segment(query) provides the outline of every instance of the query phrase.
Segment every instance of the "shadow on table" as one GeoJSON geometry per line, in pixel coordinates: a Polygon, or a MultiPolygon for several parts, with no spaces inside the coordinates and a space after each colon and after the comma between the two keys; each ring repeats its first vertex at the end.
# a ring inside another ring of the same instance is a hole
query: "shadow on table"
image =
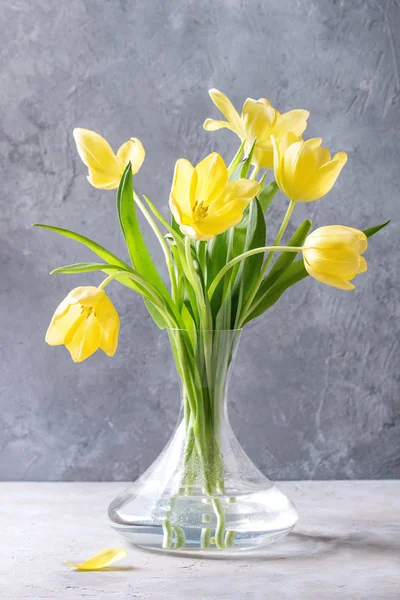
{"type": "MultiPolygon", "coordinates": [[[[356,554],[379,553],[380,557],[385,556],[389,559],[400,555],[400,541],[393,541],[393,537],[400,540],[400,527],[399,534],[395,537],[388,529],[387,536],[382,532],[362,531],[345,535],[331,536],[324,534],[300,532],[293,532],[283,539],[266,547],[243,552],[234,552],[230,555],[218,556],[217,552],[211,559],[230,561],[243,560],[247,561],[260,560],[270,561],[290,559],[305,561],[331,555],[344,549],[356,554]]],[[[197,558],[201,560],[207,560],[193,552],[185,552],[179,551],[179,557],[197,558]]]]}
{"type": "MultiPolygon", "coordinates": [[[[288,535],[285,539],[278,543],[267,547],[257,556],[257,560],[274,560],[293,559],[302,560],[313,559],[331,554],[340,550],[345,549],[358,553],[368,553],[375,554],[379,552],[380,556],[386,555],[387,557],[400,555],[400,541],[393,541],[393,534],[389,538],[389,531],[387,536],[371,531],[362,531],[355,533],[351,533],[347,535],[330,536],[325,534],[294,532],[288,535]]],[[[246,555],[246,558],[252,559],[254,557],[246,555]]]]}

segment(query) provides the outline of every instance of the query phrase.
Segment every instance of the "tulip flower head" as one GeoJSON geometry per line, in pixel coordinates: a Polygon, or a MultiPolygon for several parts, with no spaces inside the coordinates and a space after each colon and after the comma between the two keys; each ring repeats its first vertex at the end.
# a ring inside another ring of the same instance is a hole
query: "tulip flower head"
{"type": "Polygon", "coordinates": [[[90,356],[100,348],[109,356],[113,356],[117,348],[120,323],[118,314],[111,301],[102,289],[92,286],[86,286],[73,289],[57,308],[54,314],[46,334],[46,341],[50,346],[65,345],[71,355],[74,362],[81,362],[90,356]]]}
{"type": "Polygon", "coordinates": [[[76,127],[73,132],[78,152],[84,164],[88,167],[89,173],[87,178],[90,184],[97,188],[110,190],[118,188],[123,173],[129,161],[131,162],[133,175],[137,173],[143,163],[145,156],[145,151],[142,144],[138,138],[132,138],[123,144],[115,154],[106,140],[101,136],[93,131],[76,127]]]}
{"type": "Polygon", "coordinates": [[[195,167],[186,159],[180,159],[176,162],[169,203],[171,211],[182,232],[188,237],[200,240],[208,240],[234,226],[240,222],[243,216],[243,210],[256,195],[260,188],[260,184],[255,181],[244,179],[228,182],[228,171],[222,157],[217,153],[212,153],[204,159],[195,167]]]}
{"type": "Polygon", "coordinates": [[[242,141],[246,139],[246,150],[248,151],[256,139],[252,162],[255,166],[273,169],[273,149],[271,141],[271,134],[279,141],[288,131],[292,131],[295,135],[300,136],[306,128],[309,112],[305,110],[293,110],[283,114],[276,110],[265,97],[258,100],[248,98],[244,103],[241,116],[237,111],[229,99],[221,92],[215,89],[210,89],[209,94],[213,102],[226,118],[228,121],[209,119],[205,121],[203,126],[208,132],[226,128],[236,133],[242,141]]]}
{"type": "Polygon", "coordinates": [[[335,183],[343,167],[347,161],[347,155],[344,151],[338,153],[331,159],[330,151],[321,146],[322,138],[314,138],[304,141],[290,131],[279,141],[273,135],[271,138],[274,150],[274,170],[276,182],[279,187],[293,202],[308,202],[319,199],[328,193],[335,183]]]}
{"type": "Polygon", "coordinates": [[[362,255],[367,248],[367,237],[363,232],[353,228],[338,225],[320,227],[312,232],[305,241],[303,248],[303,255],[305,268],[312,277],[330,286],[346,290],[350,290],[356,288],[351,281],[357,274],[367,271],[367,263],[362,255]]]}

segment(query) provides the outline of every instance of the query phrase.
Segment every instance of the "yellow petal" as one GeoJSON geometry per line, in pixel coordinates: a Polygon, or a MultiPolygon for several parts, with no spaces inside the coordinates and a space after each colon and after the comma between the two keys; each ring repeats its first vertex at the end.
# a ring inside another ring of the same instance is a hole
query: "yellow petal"
{"type": "Polygon", "coordinates": [[[100,325],[93,313],[92,313],[76,322],[76,327],[72,326],[74,330],[71,335],[71,329],[68,333],[68,335],[64,343],[70,354],[73,361],[77,363],[82,362],[94,353],[96,352],[99,347],[102,335],[102,333],[100,325]]]}
{"type": "Polygon", "coordinates": [[[300,141],[292,143],[282,155],[280,166],[282,187],[286,194],[292,199],[297,199],[296,189],[293,185],[293,180],[296,167],[297,161],[302,150],[304,143],[300,141]]]}
{"type": "Polygon", "coordinates": [[[103,336],[99,346],[106,355],[110,357],[114,356],[118,346],[119,331],[120,327],[118,320],[118,327],[110,331],[103,331],[103,336]]]}
{"type": "Polygon", "coordinates": [[[176,162],[170,196],[169,204],[174,217],[179,224],[191,218],[192,210],[193,197],[197,180],[197,176],[195,176],[195,170],[191,163],[187,160],[182,158],[176,162]]]}
{"type": "Polygon", "coordinates": [[[320,199],[330,191],[335,183],[347,159],[347,155],[344,153],[338,153],[333,159],[316,170],[314,175],[307,186],[301,191],[301,197],[296,198],[297,201],[302,202],[307,202],[320,199]]]}
{"type": "Polygon", "coordinates": [[[358,271],[358,274],[362,273],[367,271],[368,269],[367,263],[364,257],[360,256],[360,263],[358,271]]]}
{"type": "Polygon", "coordinates": [[[273,128],[273,135],[277,138],[283,137],[289,131],[300,137],[307,127],[307,120],[310,114],[307,110],[296,109],[280,115],[277,118],[273,128]]]}
{"type": "Polygon", "coordinates": [[[119,180],[122,174],[121,165],[107,141],[101,136],[95,132],[80,128],[76,128],[73,133],[76,143],[78,152],[82,160],[89,170],[89,182],[96,187],[111,189],[110,186],[114,186],[116,180],[119,180]]]}
{"type": "Polygon", "coordinates": [[[230,205],[236,203],[240,204],[242,209],[257,195],[260,189],[260,184],[256,181],[244,179],[239,179],[239,180],[228,182],[222,191],[210,206],[209,214],[213,214],[221,208],[229,204],[230,205]]]}
{"type": "Polygon", "coordinates": [[[354,228],[338,225],[330,225],[321,227],[313,231],[307,238],[304,244],[305,248],[317,247],[320,248],[329,248],[337,246],[348,246],[354,248],[359,254],[365,251],[367,247],[367,239],[364,233],[354,228]]]}
{"type": "Polygon", "coordinates": [[[360,263],[360,257],[356,250],[349,247],[341,246],[343,247],[335,247],[327,249],[313,248],[303,248],[303,255],[307,264],[315,271],[346,279],[351,279],[357,274],[360,263]]]}
{"type": "Polygon", "coordinates": [[[230,123],[226,121],[210,119],[206,119],[203,125],[203,128],[207,131],[215,131],[219,130],[223,128],[226,128],[236,133],[237,133],[235,129],[230,123]]]}
{"type": "Polygon", "coordinates": [[[297,157],[293,171],[290,184],[292,191],[292,199],[295,200],[302,195],[302,191],[306,188],[317,170],[317,162],[314,154],[314,150],[310,149],[306,144],[303,144],[297,157]]]}
{"type": "Polygon", "coordinates": [[[70,305],[65,299],[57,309],[53,317],[46,333],[45,340],[48,345],[55,346],[64,344],[66,338],[71,328],[79,317],[81,313],[81,307],[78,305],[70,305]],[[63,314],[57,314],[60,310],[61,307],[66,308],[63,314]]]}
{"type": "Polygon", "coordinates": [[[108,190],[115,189],[119,188],[120,179],[122,175],[122,171],[115,177],[110,177],[109,173],[105,173],[102,171],[98,171],[91,168],[89,174],[87,177],[88,182],[95,188],[108,190]]]}
{"type": "Polygon", "coordinates": [[[242,118],[246,134],[246,139],[251,140],[257,137],[257,145],[264,146],[265,144],[269,146],[271,131],[275,121],[276,113],[275,109],[270,104],[263,101],[265,99],[256,100],[249,98],[244,103],[242,114],[242,118]]]}
{"type": "Polygon", "coordinates": [[[108,296],[104,296],[104,298],[96,309],[96,316],[102,329],[102,338],[100,343],[100,347],[108,356],[112,356],[115,354],[118,344],[118,340],[120,325],[120,321],[118,313],[108,296]]]}
{"type": "Polygon", "coordinates": [[[196,225],[197,224],[193,224],[194,226],[193,227],[188,225],[182,225],[181,224],[180,229],[185,236],[194,239],[202,241],[206,241],[211,239],[216,235],[212,233],[210,234],[202,233],[196,225]]]}
{"type": "Polygon", "coordinates": [[[274,161],[274,157],[272,144],[268,147],[261,147],[257,144],[254,149],[252,160],[252,164],[256,165],[263,168],[269,169],[273,169],[274,161]]]}
{"type": "Polygon", "coordinates": [[[218,90],[213,88],[209,90],[209,94],[212,100],[217,107],[227,119],[231,126],[230,128],[237,133],[238,136],[244,137],[243,129],[243,125],[240,116],[235,108],[231,102],[223,93],[218,90]]]}
{"type": "Polygon", "coordinates": [[[138,172],[144,161],[145,155],[145,151],[143,146],[141,142],[138,138],[132,138],[123,144],[119,149],[117,153],[117,157],[121,164],[122,169],[125,169],[130,160],[132,168],[132,173],[135,174],[138,172]]]}
{"type": "Polygon", "coordinates": [[[68,565],[80,570],[90,571],[102,569],[126,557],[128,553],[126,550],[119,548],[105,548],[98,553],[93,556],[89,559],[81,563],[77,564],[67,561],[63,561],[68,565]]]}
{"type": "Polygon", "coordinates": [[[272,134],[271,139],[274,155],[274,173],[277,185],[281,190],[284,193],[289,197],[289,182],[286,181],[284,173],[284,158],[286,150],[294,143],[299,141],[298,137],[288,132],[279,143],[272,134]]]}
{"type": "Polygon", "coordinates": [[[228,171],[222,158],[218,153],[214,152],[209,155],[205,158],[196,166],[195,170],[197,177],[197,182],[195,194],[195,198],[197,205],[202,203],[206,206],[209,205],[225,186],[228,180],[228,171]]]}
{"type": "MultiPolygon", "coordinates": [[[[313,149],[314,156],[316,160],[317,168],[318,168],[331,161],[331,154],[329,150],[321,146],[319,146],[314,148],[313,149]]],[[[312,140],[308,140],[304,143],[306,144],[312,140]]]]}
{"type": "Polygon", "coordinates": [[[105,295],[105,291],[95,286],[80,286],[73,289],[68,295],[66,299],[70,304],[74,304],[78,303],[87,306],[95,306],[105,295]]]}
{"type": "Polygon", "coordinates": [[[272,134],[271,141],[273,149],[273,163],[275,179],[278,186],[284,192],[283,188],[281,176],[282,171],[281,167],[281,163],[282,155],[280,151],[278,143],[272,134]]]}
{"type": "Polygon", "coordinates": [[[313,278],[327,285],[340,289],[347,290],[351,290],[355,288],[355,285],[350,282],[345,280],[338,277],[333,276],[317,272],[308,267],[305,261],[305,268],[313,278]]]}
{"type": "Polygon", "coordinates": [[[218,213],[212,213],[194,225],[198,239],[204,240],[209,239],[221,233],[238,224],[243,217],[243,211],[246,205],[245,203],[235,202],[226,205],[218,211],[218,213]]]}

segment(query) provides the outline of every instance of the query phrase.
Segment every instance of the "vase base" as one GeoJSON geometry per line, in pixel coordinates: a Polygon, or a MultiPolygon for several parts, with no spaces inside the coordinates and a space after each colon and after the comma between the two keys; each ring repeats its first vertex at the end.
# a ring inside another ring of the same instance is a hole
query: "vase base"
{"type": "Polygon", "coordinates": [[[288,534],[296,524],[298,517],[296,509],[289,499],[273,485],[267,489],[250,494],[231,496],[223,496],[211,499],[204,496],[185,496],[175,497],[173,505],[166,499],[154,506],[148,518],[144,518],[145,499],[136,496],[133,501],[118,507],[111,505],[109,512],[111,527],[136,546],[145,550],[165,552],[176,554],[194,553],[215,558],[240,552],[256,551],[288,534]]]}
{"type": "Polygon", "coordinates": [[[196,554],[196,556],[207,558],[222,558],[231,557],[236,554],[247,553],[245,554],[257,553],[264,547],[276,541],[285,536],[293,530],[294,526],[284,530],[265,532],[247,532],[241,536],[237,531],[235,535],[234,545],[230,547],[219,548],[212,544],[209,548],[202,547],[200,537],[197,531],[185,530],[185,545],[182,547],[163,547],[163,532],[162,527],[154,527],[139,526],[121,529],[112,525],[113,529],[126,538],[135,546],[141,550],[155,552],[166,553],[179,556],[196,554]]]}

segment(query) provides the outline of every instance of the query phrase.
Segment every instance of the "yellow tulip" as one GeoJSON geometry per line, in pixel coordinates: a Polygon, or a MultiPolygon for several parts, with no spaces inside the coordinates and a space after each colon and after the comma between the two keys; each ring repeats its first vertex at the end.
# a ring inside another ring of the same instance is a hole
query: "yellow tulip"
{"type": "Polygon", "coordinates": [[[113,356],[117,348],[120,323],[118,314],[111,301],[102,289],[92,286],[86,286],[73,289],[57,308],[54,314],[46,334],[46,341],[50,346],[65,345],[71,355],[74,362],[81,362],[90,356],[100,348],[109,356],[113,356]]]}
{"type": "Polygon", "coordinates": [[[229,99],[221,92],[212,88],[209,93],[212,100],[228,121],[209,119],[205,121],[203,127],[208,131],[214,131],[223,128],[227,128],[236,133],[242,140],[246,140],[246,150],[249,150],[254,140],[256,141],[252,162],[256,166],[273,169],[273,150],[271,140],[271,134],[279,141],[289,130],[300,136],[306,128],[309,112],[305,110],[293,110],[283,114],[279,113],[266,98],[255,100],[249,97],[244,103],[241,116],[237,111],[229,99]]]}
{"type": "Polygon", "coordinates": [[[318,228],[307,237],[303,247],[303,255],[305,268],[312,277],[330,286],[347,290],[354,289],[355,285],[349,282],[358,274],[365,272],[367,268],[366,260],[361,256],[367,248],[367,237],[363,232],[353,228],[337,225],[318,228]]]}
{"type": "Polygon", "coordinates": [[[132,138],[123,144],[115,154],[106,140],[101,136],[93,131],[80,128],[75,128],[73,133],[79,155],[89,171],[88,180],[94,187],[102,189],[113,189],[118,188],[122,175],[129,161],[131,162],[133,174],[137,173],[143,163],[145,155],[145,151],[142,144],[138,138],[132,138]]]}
{"type": "Polygon", "coordinates": [[[244,179],[228,182],[228,172],[222,157],[217,153],[212,153],[204,159],[195,167],[186,159],[179,159],[176,163],[169,203],[171,211],[182,232],[188,237],[200,240],[208,240],[234,226],[240,222],[243,216],[243,210],[256,195],[260,188],[260,184],[256,181],[244,179]]]}
{"type": "Polygon", "coordinates": [[[308,202],[319,199],[328,193],[335,183],[343,167],[347,161],[347,155],[344,151],[338,153],[331,159],[330,151],[321,146],[322,138],[313,138],[303,142],[294,133],[289,132],[280,141],[271,136],[274,150],[274,170],[276,182],[279,187],[293,202],[308,202]]]}

